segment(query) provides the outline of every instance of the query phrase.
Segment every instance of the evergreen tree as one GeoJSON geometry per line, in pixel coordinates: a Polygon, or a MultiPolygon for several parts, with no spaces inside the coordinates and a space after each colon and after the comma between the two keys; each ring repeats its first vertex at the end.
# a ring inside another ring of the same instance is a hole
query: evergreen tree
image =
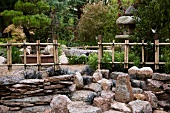
{"type": "Polygon", "coordinates": [[[18,0],[14,6],[14,10],[6,10],[1,13],[1,14],[4,18],[6,20],[6,24],[8,25],[13,24],[17,27],[18,26],[22,26],[22,27],[27,39],[27,41],[31,42],[35,42],[36,38],[42,33],[48,31],[45,29],[49,28],[50,24],[51,24],[51,20],[48,16],[48,14],[50,11],[50,6],[45,2],[41,0],[18,0]],[[33,34],[35,35],[31,35],[31,31],[33,34]]]}

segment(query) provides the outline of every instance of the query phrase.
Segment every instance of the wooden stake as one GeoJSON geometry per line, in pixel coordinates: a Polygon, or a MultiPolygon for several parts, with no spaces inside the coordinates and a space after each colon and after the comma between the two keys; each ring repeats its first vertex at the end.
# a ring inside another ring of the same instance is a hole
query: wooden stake
{"type": "Polygon", "coordinates": [[[26,58],[26,44],[25,46],[26,40],[23,41],[24,45],[24,68],[26,71],[26,63],[27,65],[26,58]]]}
{"type": "Polygon", "coordinates": [[[155,70],[158,70],[159,68],[159,40],[155,40],[155,70]]]}
{"type": "Polygon", "coordinates": [[[57,40],[53,40],[53,45],[54,43],[53,47],[53,51],[54,59],[54,69],[55,71],[58,70],[58,63],[59,65],[58,56],[58,41],[57,40]]]}
{"type": "Polygon", "coordinates": [[[40,45],[40,40],[37,40],[37,59],[38,71],[42,70],[41,69],[41,58],[40,45]]]}
{"type": "Polygon", "coordinates": [[[101,65],[102,61],[103,52],[102,43],[102,36],[100,34],[98,37],[99,41],[98,44],[99,48],[98,51],[98,69],[101,69],[102,67],[102,63],[101,65]]]}
{"type": "Polygon", "coordinates": [[[112,49],[112,69],[114,69],[114,54],[115,50],[114,46],[115,40],[113,40],[112,49]]]}
{"type": "Polygon", "coordinates": [[[11,47],[11,42],[9,41],[7,41],[7,58],[8,70],[11,71],[12,69],[12,60],[11,47]]]}
{"type": "Polygon", "coordinates": [[[144,59],[144,40],[142,40],[142,67],[144,67],[145,60],[144,59]]]}
{"type": "Polygon", "coordinates": [[[125,40],[125,47],[124,60],[124,68],[127,69],[128,67],[128,59],[129,47],[129,40],[125,40]]]}

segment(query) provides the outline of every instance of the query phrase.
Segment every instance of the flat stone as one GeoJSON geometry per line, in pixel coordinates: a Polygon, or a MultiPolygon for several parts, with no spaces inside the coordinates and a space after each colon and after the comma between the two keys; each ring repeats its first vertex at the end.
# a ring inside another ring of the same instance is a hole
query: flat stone
{"type": "Polygon", "coordinates": [[[160,110],[154,110],[153,113],[168,113],[168,112],[160,110]]]}
{"type": "Polygon", "coordinates": [[[93,105],[97,107],[102,109],[102,111],[106,111],[110,109],[110,106],[111,100],[106,98],[99,97],[95,97],[93,101],[93,105]]]}
{"type": "Polygon", "coordinates": [[[65,87],[65,85],[58,84],[54,85],[44,86],[44,89],[60,89],[65,87]]]}
{"type": "Polygon", "coordinates": [[[62,75],[58,76],[48,77],[46,80],[46,82],[56,82],[64,80],[72,80],[74,76],[72,75],[62,75]]]}
{"type": "Polygon", "coordinates": [[[1,113],[5,113],[5,112],[9,111],[9,107],[2,105],[0,105],[0,111],[1,113]]]}
{"type": "Polygon", "coordinates": [[[11,87],[18,88],[26,88],[30,87],[30,85],[22,84],[16,84],[11,87]]]}
{"type": "Polygon", "coordinates": [[[98,92],[102,91],[101,85],[98,83],[91,83],[91,84],[84,86],[84,89],[93,91],[98,92]]]}
{"type": "Polygon", "coordinates": [[[111,91],[101,91],[101,95],[100,96],[104,98],[106,98],[111,100],[115,97],[113,96],[116,94],[111,91]]]}
{"type": "Polygon", "coordinates": [[[118,75],[122,75],[126,73],[120,72],[113,72],[110,74],[110,78],[116,80],[117,80],[118,75]]]}
{"type": "Polygon", "coordinates": [[[161,73],[163,74],[159,73],[154,73],[152,77],[152,79],[157,80],[166,81],[170,80],[170,74],[161,73]]]}
{"type": "Polygon", "coordinates": [[[126,107],[128,106],[124,103],[113,101],[111,104],[111,108],[116,110],[128,113],[131,113],[131,109],[128,107],[126,107]]]}
{"type": "Polygon", "coordinates": [[[29,84],[40,84],[44,83],[44,80],[42,79],[26,79],[22,80],[18,83],[29,84]]]}
{"type": "Polygon", "coordinates": [[[10,85],[15,84],[24,79],[24,76],[20,76],[8,75],[10,76],[7,75],[5,76],[1,76],[0,79],[0,85],[8,85],[12,84],[10,85]]]}
{"type": "Polygon", "coordinates": [[[152,84],[154,86],[158,88],[160,88],[164,83],[161,81],[149,79],[147,79],[147,82],[152,84]]]}
{"type": "Polygon", "coordinates": [[[41,106],[27,107],[22,109],[21,112],[22,113],[43,113],[47,110],[52,108],[48,105],[43,105],[41,106]]]}
{"type": "Polygon", "coordinates": [[[33,94],[37,93],[42,92],[45,90],[43,89],[37,89],[39,90],[29,91],[28,91],[23,94],[29,94],[27,95],[32,94],[33,94]]]}
{"type": "Polygon", "coordinates": [[[170,101],[166,100],[161,100],[163,101],[158,101],[158,103],[160,106],[170,108],[170,101]]]}
{"type": "Polygon", "coordinates": [[[113,110],[108,110],[110,111],[106,111],[103,113],[124,113],[124,112],[113,110]]]}
{"type": "Polygon", "coordinates": [[[147,79],[152,78],[153,72],[153,70],[149,67],[144,67],[140,68],[138,71],[137,69],[137,74],[136,78],[139,79],[147,79]]]}
{"type": "Polygon", "coordinates": [[[88,101],[86,100],[90,97],[88,96],[94,95],[98,95],[96,93],[92,91],[82,90],[78,90],[74,92],[71,96],[71,100],[74,101],[85,101],[83,102],[88,101]]]}
{"type": "Polygon", "coordinates": [[[138,112],[136,113],[140,112],[138,113],[142,112],[147,113],[152,113],[152,108],[149,102],[148,101],[134,100],[136,101],[132,101],[128,103],[132,109],[132,112],[134,113],[138,112]]]}
{"type": "Polygon", "coordinates": [[[91,105],[84,104],[81,102],[74,102],[70,103],[67,107],[69,111],[69,113],[102,113],[102,112],[101,108],[95,107],[91,105]]]}

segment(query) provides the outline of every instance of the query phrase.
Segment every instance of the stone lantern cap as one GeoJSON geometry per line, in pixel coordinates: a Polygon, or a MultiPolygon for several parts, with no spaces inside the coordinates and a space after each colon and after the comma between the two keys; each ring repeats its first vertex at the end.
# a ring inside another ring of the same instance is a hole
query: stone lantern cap
{"type": "Polygon", "coordinates": [[[116,24],[121,25],[122,23],[122,25],[135,24],[135,19],[133,17],[135,16],[122,16],[120,17],[116,20],[116,24]]]}

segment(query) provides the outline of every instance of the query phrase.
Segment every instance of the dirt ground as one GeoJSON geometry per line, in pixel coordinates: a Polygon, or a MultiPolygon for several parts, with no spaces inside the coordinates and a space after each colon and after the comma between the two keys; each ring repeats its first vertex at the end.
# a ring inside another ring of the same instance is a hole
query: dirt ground
{"type": "MultiPolygon", "coordinates": [[[[25,68],[22,66],[12,66],[12,70],[10,71],[9,71],[7,66],[0,66],[0,76],[7,75],[12,75],[18,72],[19,70],[23,70],[25,68]]],[[[60,65],[61,68],[68,68],[70,70],[80,70],[84,68],[84,67],[88,65],[84,65],[82,64],[80,65],[60,65]]],[[[42,69],[44,69],[43,66],[42,69]]],[[[46,67],[47,69],[47,66],[46,67]]]]}

